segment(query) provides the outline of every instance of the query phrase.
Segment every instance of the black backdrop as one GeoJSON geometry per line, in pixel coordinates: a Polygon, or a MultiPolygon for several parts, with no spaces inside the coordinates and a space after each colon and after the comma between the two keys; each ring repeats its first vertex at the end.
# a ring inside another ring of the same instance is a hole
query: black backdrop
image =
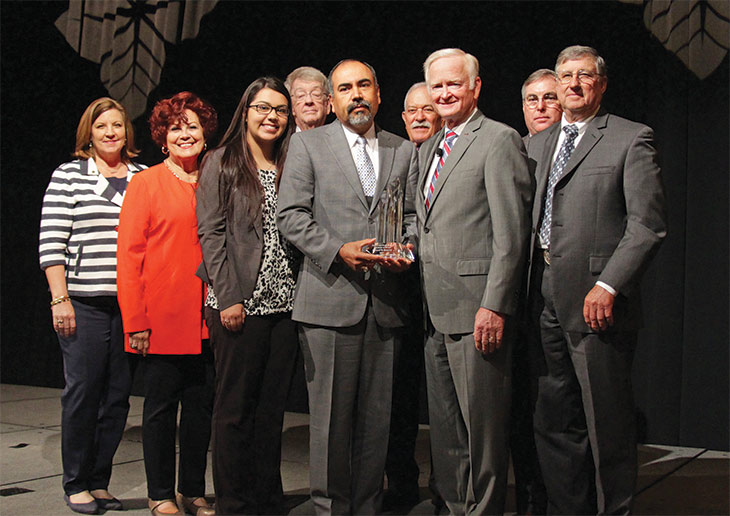
{"type": "MultiPolygon", "coordinates": [[[[369,61],[377,70],[383,99],[377,123],[405,136],[400,115],[404,95],[410,84],[422,79],[421,64],[429,52],[447,46],[459,46],[480,58],[483,84],[480,108],[489,116],[524,131],[519,92],[523,79],[537,67],[551,67],[558,52],[567,45],[579,43],[597,47],[609,65],[609,85],[603,104],[609,111],[654,127],[669,201],[670,234],[644,280],[646,327],[641,333],[634,374],[637,405],[646,418],[646,442],[728,449],[728,186],[728,57],[709,78],[699,81],[643,27],[642,6],[613,2],[419,2],[357,3],[221,2],[202,21],[198,38],[166,47],[167,57],[159,86],[150,95],[148,110],[156,100],[187,88],[209,100],[219,112],[222,134],[246,84],[262,74],[284,76],[295,67],[308,63],[326,72],[340,58],[352,57],[369,61]]],[[[1,357],[3,382],[60,387],[63,381],[60,353],[50,324],[47,287],[37,264],[37,234],[41,199],[52,169],[69,158],[80,113],[91,100],[107,94],[99,80],[99,66],[77,56],[52,23],[67,9],[67,2],[4,2],[0,3],[2,104],[0,171],[2,186],[1,357]]],[[[154,164],[163,158],[150,139],[144,116],[134,123],[143,163],[154,164]]]]}

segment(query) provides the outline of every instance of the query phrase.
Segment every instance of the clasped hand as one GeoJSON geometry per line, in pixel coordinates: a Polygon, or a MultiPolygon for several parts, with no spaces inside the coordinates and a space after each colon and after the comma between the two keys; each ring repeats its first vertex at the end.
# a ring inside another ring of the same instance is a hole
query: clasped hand
{"type": "MultiPolygon", "coordinates": [[[[391,272],[398,273],[405,271],[411,266],[412,262],[404,258],[391,258],[368,253],[361,250],[364,246],[372,244],[376,242],[375,238],[345,243],[340,249],[338,254],[341,260],[350,268],[355,271],[364,272],[374,267],[375,265],[379,265],[391,272]]],[[[408,244],[408,247],[413,250],[412,244],[408,244]]]]}

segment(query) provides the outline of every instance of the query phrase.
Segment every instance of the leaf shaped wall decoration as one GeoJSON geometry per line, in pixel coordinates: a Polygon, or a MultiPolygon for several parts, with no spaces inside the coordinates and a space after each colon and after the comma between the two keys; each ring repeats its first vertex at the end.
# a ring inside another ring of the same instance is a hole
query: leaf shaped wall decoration
{"type": "Polygon", "coordinates": [[[93,1],[71,0],[67,11],[58,18],[55,24],[71,46],[85,59],[101,64],[100,77],[110,96],[118,100],[124,105],[133,120],[145,112],[149,93],[158,85],[165,59],[165,42],[176,44],[185,39],[196,38],[202,17],[214,8],[218,0],[113,0],[93,1]]]}
{"type": "MultiPolygon", "coordinates": [[[[698,78],[703,79],[710,75],[720,64],[727,54],[730,43],[730,0],[646,0],[644,4],[644,24],[659,41],[670,51],[676,54],[686,67],[694,73],[698,78]]],[[[626,3],[638,3],[634,0],[621,0],[626,3]]]]}

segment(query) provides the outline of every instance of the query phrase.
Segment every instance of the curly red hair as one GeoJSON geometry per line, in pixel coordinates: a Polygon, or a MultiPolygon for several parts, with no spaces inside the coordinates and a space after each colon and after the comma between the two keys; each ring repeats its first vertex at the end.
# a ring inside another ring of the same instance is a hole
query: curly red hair
{"type": "Polygon", "coordinates": [[[208,140],[215,132],[217,128],[217,113],[212,106],[191,92],[183,91],[169,98],[158,101],[155,106],[149,120],[152,139],[158,146],[164,146],[166,142],[166,137],[169,127],[181,121],[187,122],[184,111],[188,109],[196,113],[202,126],[205,139],[208,140]]]}

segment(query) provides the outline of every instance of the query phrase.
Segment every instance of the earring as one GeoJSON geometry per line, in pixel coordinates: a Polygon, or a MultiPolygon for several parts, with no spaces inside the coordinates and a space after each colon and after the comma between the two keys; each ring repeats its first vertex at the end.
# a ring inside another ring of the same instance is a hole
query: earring
{"type": "Polygon", "coordinates": [[[170,152],[169,151],[167,147],[163,145],[161,148],[161,152],[166,155],[170,152]]]}
{"type": "Polygon", "coordinates": [[[89,143],[88,148],[91,149],[93,145],[91,140],[90,142],[89,140],[89,143]]]}
{"type": "Polygon", "coordinates": [[[203,150],[206,151],[207,149],[207,143],[208,142],[204,143],[204,147],[203,150]]]}

